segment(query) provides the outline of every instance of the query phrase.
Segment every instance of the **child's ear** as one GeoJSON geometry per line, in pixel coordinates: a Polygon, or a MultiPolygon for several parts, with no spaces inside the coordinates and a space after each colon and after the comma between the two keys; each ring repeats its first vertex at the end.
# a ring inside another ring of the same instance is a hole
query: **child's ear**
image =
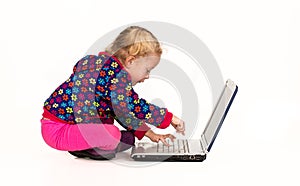
{"type": "Polygon", "coordinates": [[[131,55],[127,57],[126,58],[124,63],[125,65],[125,67],[129,68],[133,63],[135,59],[135,56],[131,56],[131,55]]]}

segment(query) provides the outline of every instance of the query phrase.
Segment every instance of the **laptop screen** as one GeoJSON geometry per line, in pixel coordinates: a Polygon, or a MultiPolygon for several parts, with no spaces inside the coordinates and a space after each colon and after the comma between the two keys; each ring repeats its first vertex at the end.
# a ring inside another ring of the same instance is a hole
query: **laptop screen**
{"type": "Polygon", "coordinates": [[[234,83],[233,81],[229,80],[227,80],[226,84],[218,101],[208,122],[204,131],[202,135],[202,139],[205,140],[207,146],[206,147],[208,152],[209,152],[215,140],[229,109],[234,98],[238,90],[238,88],[234,83]]]}

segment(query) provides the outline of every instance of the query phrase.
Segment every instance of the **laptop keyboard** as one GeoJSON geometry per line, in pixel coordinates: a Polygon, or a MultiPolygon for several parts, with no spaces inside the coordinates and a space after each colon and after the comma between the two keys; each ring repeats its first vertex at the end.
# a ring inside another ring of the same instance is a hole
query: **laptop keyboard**
{"type": "Polygon", "coordinates": [[[171,140],[167,139],[167,143],[171,145],[169,146],[167,146],[160,142],[157,144],[157,152],[162,153],[188,153],[190,152],[189,147],[189,145],[187,140],[179,139],[175,140],[172,142],[171,140]]]}

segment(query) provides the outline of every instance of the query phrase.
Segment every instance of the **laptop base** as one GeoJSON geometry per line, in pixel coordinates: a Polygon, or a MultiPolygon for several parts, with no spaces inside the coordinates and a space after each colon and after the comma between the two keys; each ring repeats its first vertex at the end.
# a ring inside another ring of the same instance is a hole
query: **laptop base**
{"type": "Polygon", "coordinates": [[[173,162],[201,162],[205,160],[206,158],[206,154],[204,155],[168,155],[136,155],[132,157],[135,161],[156,161],[173,162]]]}

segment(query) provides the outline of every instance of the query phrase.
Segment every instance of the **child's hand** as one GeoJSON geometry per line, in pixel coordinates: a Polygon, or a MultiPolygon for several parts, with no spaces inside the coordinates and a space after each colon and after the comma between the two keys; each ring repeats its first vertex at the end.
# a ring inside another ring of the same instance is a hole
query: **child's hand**
{"type": "Polygon", "coordinates": [[[170,138],[172,142],[173,142],[175,138],[176,137],[171,134],[157,134],[152,131],[153,130],[149,130],[145,133],[145,137],[146,136],[153,142],[159,143],[157,142],[161,141],[164,145],[169,146],[171,145],[166,142],[166,138],[170,138]]]}
{"type": "Polygon", "coordinates": [[[185,135],[185,125],[184,121],[177,117],[178,116],[173,115],[172,122],[171,120],[171,125],[175,128],[177,133],[182,133],[180,134],[185,135]]]}

